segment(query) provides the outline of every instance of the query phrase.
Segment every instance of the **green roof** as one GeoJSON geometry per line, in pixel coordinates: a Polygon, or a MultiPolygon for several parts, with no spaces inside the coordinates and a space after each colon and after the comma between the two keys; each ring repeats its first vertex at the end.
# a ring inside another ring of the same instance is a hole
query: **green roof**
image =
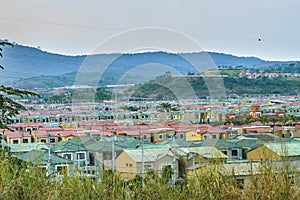
{"type": "MultiPolygon", "coordinates": [[[[178,147],[197,147],[202,146],[203,141],[197,141],[199,142],[192,141],[188,141],[177,139],[174,142],[175,142],[175,146],[178,147]]],[[[173,144],[173,140],[171,139],[169,140],[167,140],[161,143],[162,144],[166,145],[170,145],[172,146],[173,144]]]]}
{"type": "Polygon", "coordinates": [[[145,149],[143,154],[142,152],[142,149],[128,150],[124,150],[124,152],[136,162],[142,162],[142,156],[144,153],[144,162],[153,162],[158,160],[166,156],[173,156],[173,153],[169,151],[169,148],[156,148],[154,149],[145,149]]]}
{"type": "Polygon", "coordinates": [[[197,154],[205,158],[227,158],[227,157],[224,153],[220,152],[217,148],[213,147],[209,147],[208,146],[204,147],[194,147],[184,148],[180,149],[185,153],[188,154],[192,153],[197,154]]]}
{"type": "MultiPolygon", "coordinates": [[[[114,146],[115,150],[134,149],[135,149],[139,146],[140,146],[141,142],[140,140],[136,140],[134,137],[124,136],[111,136],[109,137],[102,137],[102,139],[92,144],[87,145],[87,148],[92,151],[103,152],[110,152],[112,147],[112,143],[114,140],[114,146]]],[[[150,143],[145,141],[145,146],[150,145],[152,144],[148,144],[150,143]]]]}
{"type": "MultiPolygon", "coordinates": [[[[48,151],[36,150],[32,150],[19,156],[18,158],[24,161],[33,163],[34,164],[47,164],[48,162],[49,156],[48,151]]],[[[61,163],[68,164],[73,163],[73,161],[53,154],[50,154],[50,160],[51,164],[63,164],[61,163]]]]}
{"type": "Polygon", "coordinates": [[[277,154],[281,156],[300,156],[300,142],[289,142],[281,143],[278,142],[274,143],[265,143],[264,146],[265,146],[277,154]]]}
{"type": "Polygon", "coordinates": [[[70,152],[83,151],[87,151],[87,148],[83,145],[81,145],[75,144],[69,141],[62,141],[52,146],[51,149],[54,152],[70,152]]]}
{"type": "MultiPolygon", "coordinates": [[[[112,150],[112,142],[108,141],[98,141],[92,144],[88,145],[87,144],[87,148],[89,151],[104,152],[111,152],[112,150]]],[[[117,144],[115,142],[114,147],[115,151],[119,151],[124,149],[123,148],[117,144]]]]}
{"type": "Polygon", "coordinates": [[[85,145],[90,144],[95,142],[96,141],[91,138],[92,137],[83,136],[77,136],[79,137],[74,137],[69,140],[69,142],[73,143],[71,144],[81,145],[85,145]]]}
{"type": "Polygon", "coordinates": [[[257,139],[252,138],[234,139],[231,138],[227,139],[221,139],[217,140],[215,145],[214,146],[218,149],[224,149],[241,148],[247,148],[252,149],[262,144],[262,142],[261,141],[257,139]]]}
{"type": "Polygon", "coordinates": [[[20,144],[10,144],[6,145],[10,148],[10,152],[14,153],[27,152],[33,150],[37,150],[48,149],[48,146],[44,143],[24,143],[20,144]]]}

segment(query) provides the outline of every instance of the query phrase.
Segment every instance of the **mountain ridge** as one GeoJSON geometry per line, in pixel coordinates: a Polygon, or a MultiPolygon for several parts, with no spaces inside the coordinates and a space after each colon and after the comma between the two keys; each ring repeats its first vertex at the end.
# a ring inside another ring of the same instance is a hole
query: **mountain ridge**
{"type": "Polygon", "coordinates": [[[5,69],[1,71],[1,75],[0,84],[12,84],[23,79],[27,79],[35,76],[62,76],[66,74],[73,73],[80,71],[82,64],[87,61],[91,62],[91,66],[96,69],[100,66],[109,66],[107,69],[107,73],[114,74],[124,74],[138,66],[149,65],[154,64],[162,66],[162,68],[166,66],[176,71],[181,74],[196,73],[200,71],[204,71],[210,68],[217,68],[217,66],[242,66],[248,68],[262,68],[278,64],[287,64],[297,61],[268,61],[255,57],[236,56],[228,54],[213,52],[180,53],[176,54],[158,51],[159,52],[148,52],[124,54],[117,53],[109,54],[79,55],[76,56],[64,55],[43,51],[37,48],[14,44],[14,47],[5,46],[3,49],[3,57],[0,61],[0,63],[5,69]]]}

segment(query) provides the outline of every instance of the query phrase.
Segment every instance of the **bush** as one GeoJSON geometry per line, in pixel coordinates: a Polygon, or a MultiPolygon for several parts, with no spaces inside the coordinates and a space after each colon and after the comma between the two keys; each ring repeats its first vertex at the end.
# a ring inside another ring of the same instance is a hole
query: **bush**
{"type": "Polygon", "coordinates": [[[101,179],[96,179],[82,176],[78,173],[73,176],[64,175],[64,178],[46,177],[45,172],[43,169],[21,161],[15,158],[8,156],[5,151],[0,151],[0,191],[1,195],[0,199],[87,199],[148,199],[249,199],[300,199],[299,189],[293,186],[293,181],[290,177],[299,176],[299,174],[291,173],[288,162],[274,168],[274,163],[270,162],[265,162],[261,164],[260,173],[252,175],[249,183],[246,187],[242,187],[236,180],[236,178],[233,174],[223,173],[220,170],[221,164],[209,167],[200,168],[197,174],[185,179],[173,186],[166,178],[170,175],[160,178],[156,173],[147,173],[144,179],[138,176],[135,179],[127,181],[121,180],[120,175],[107,172],[104,173],[101,179]]]}

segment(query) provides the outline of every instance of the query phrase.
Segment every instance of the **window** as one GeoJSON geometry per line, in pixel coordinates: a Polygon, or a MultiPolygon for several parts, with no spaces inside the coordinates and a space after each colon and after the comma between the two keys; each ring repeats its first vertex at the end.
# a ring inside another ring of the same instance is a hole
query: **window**
{"type": "Polygon", "coordinates": [[[46,143],[46,139],[41,139],[40,141],[44,143],[46,143]]]}
{"type": "Polygon", "coordinates": [[[129,167],[132,167],[132,164],[129,164],[129,167]]]}
{"type": "Polygon", "coordinates": [[[28,138],[22,140],[23,143],[28,143],[30,141],[27,139],[28,138]]]}
{"type": "Polygon", "coordinates": [[[153,169],[153,164],[146,164],[145,163],[144,168],[149,170],[152,169],[153,169]]]}
{"type": "Polygon", "coordinates": [[[220,152],[224,153],[223,154],[227,155],[227,150],[224,150],[220,152]]]}
{"type": "Polygon", "coordinates": [[[163,140],[163,134],[159,134],[158,136],[158,140],[163,140]]]}
{"type": "Polygon", "coordinates": [[[205,140],[209,139],[209,136],[208,135],[204,135],[203,138],[205,140]]]}
{"type": "Polygon", "coordinates": [[[212,135],[213,140],[214,139],[217,139],[217,135],[213,134],[215,135],[212,135]]]}
{"type": "Polygon", "coordinates": [[[143,139],[146,140],[147,140],[147,135],[143,135],[143,139]]]}
{"type": "Polygon", "coordinates": [[[62,173],[67,171],[68,168],[67,165],[56,165],[55,167],[57,175],[58,174],[62,174],[62,173]]]}
{"type": "Polygon", "coordinates": [[[238,156],[238,150],[234,149],[235,150],[231,150],[231,155],[234,156],[238,156]]]}
{"type": "Polygon", "coordinates": [[[184,139],[184,134],[180,133],[182,134],[179,134],[179,138],[182,139],[184,139]]]}
{"type": "Polygon", "coordinates": [[[15,140],[17,139],[11,141],[13,142],[11,143],[15,144],[19,144],[19,140],[15,140]]]}
{"type": "Polygon", "coordinates": [[[81,152],[80,153],[76,153],[77,157],[77,160],[85,160],[85,153],[81,152]]]}
{"type": "Polygon", "coordinates": [[[50,143],[55,143],[57,141],[55,140],[57,139],[53,138],[48,139],[50,140],[50,143]]]}
{"type": "Polygon", "coordinates": [[[63,153],[62,156],[63,157],[67,159],[72,160],[72,154],[70,153],[63,153]]]}

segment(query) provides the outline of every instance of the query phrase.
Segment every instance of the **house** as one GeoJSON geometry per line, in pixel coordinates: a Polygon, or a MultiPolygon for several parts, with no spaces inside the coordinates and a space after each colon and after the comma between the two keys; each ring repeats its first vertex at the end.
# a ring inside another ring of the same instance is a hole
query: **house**
{"type": "Polygon", "coordinates": [[[246,160],[247,158],[247,152],[261,144],[261,141],[255,138],[237,137],[238,138],[233,138],[214,140],[207,141],[202,145],[205,146],[215,146],[216,148],[227,156],[229,161],[240,160],[246,160]]]}
{"type": "Polygon", "coordinates": [[[185,134],[185,140],[188,141],[198,141],[202,139],[201,134],[200,134],[193,130],[189,131],[188,130],[185,134]]]}
{"type": "Polygon", "coordinates": [[[294,127],[293,137],[298,138],[300,138],[300,124],[296,124],[295,129],[294,127]]]}
{"type": "Polygon", "coordinates": [[[212,146],[207,146],[203,147],[195,147],[179,148],[179,151],[182,156],[185,157],[187,165],[187,169],[192,167],[196,165],[202,166],[211,163],[220,162],[224,162],[227,160],[227,156],[216,148],[212,146]]]}
{"type": "Polygon", "coordinates": [[[24,143],[20,144],[7,144],[3,146],[7,146],[10,152],[13,156],[18,156],[30,151],[35,150],[48,150],[49,147],[44,143],[24,143]]]}
{"type": "Polygon", "coordinates": [[[7,144],[21,144],[30,143],[32,142],[32,138],[29,132],[17,131],[4,130],[3,133],[4,139],[6,140],[7,144]]]}
{"type": "Polygon", "coordinates": [[[124,150],[116,159],[116,169],[123,179],[129,179],[133,178],[137,175],[142,175],[142,164],[144,159],[144,168],[145,172],[150,172],[148,171],[154,172],[160,175],[165,167],[175,169],[178,177],[179,171],[178,172],[179,167],[177,159],[176,157],[176,163],[174,163],[174,154],[167,148],[156,148],[154,149],[144,149],[144,151],[141,149],[124,150]]]}
{"type": "Polygon", "coordinates": [[[223,126],[219,126],[215,127],[212,127],[208,128],[206,132],[200,135],[202,135],[202,140],[215,139],[222,139],[226,138],[227,134],[227,127],[223,126]]]}
{"type": "Polygon", "coordinates": [[[250,115],[252,119],[258,119],[260,116],[261,118],[262,112],[260,109],[260,105],[252,105],[250,109],[249,114],[250,115]]]}
{"type": "Polygon", "coordinates": [[[56,174],[56,175],[64,173],[64,170],[66,170],[67,174],[70,175],[74,173],[74,161],[58,156],[46,150],[32,150],[19,156],[17,157],[20,159],[24,161],[32,163],[41,167],[45,169],[46,170],[48,175],[56,174]],[[47,168],[50,167],[50,169],[47,168]]]}
{"type": "Polygon", "coordinates": [[[54,154],[67,159],[74,161],[77,168],[81,170],[83,170],[87,169],[90,165],[90,157],[89,153],[87,149],[84,145],[80,144],[75,144],[70,141],[62,141],[55,144],[51,147],[51,150],[54,154]]]}
{"type": "Polygon", "coordinates": [[[171,128],[158,128],[154,129],[150,129],[149,132],[151,135],[151,142],[156,143],[160,143],[164,141],[168,140],[175,135],[175,129],[171,128]]]}
{"type": "Polygon", "coordinates": [[[296,140],[291,140],[293,141],[283,142],[284,141],[279,142],[265,143],[247,152],[248,161],[249,160],[253,161],[262,160],[281,160],[285,159],[294,160],[300,159],[300,142],[296,140]]]}
{"type": "Polygon", "coordinates": [[[109,170],[113,170],[113,156],[112,156],[114,151],[115,158],[118,157],[121,152],[125,149],[135,149],[140,145],[141,141],[137,140],[136,139],[132,137],[120,136],[113,136],[109,137],[103,137],[98,141],[87,145],[87,149],[88,149],[91,155],[91,160],[93,160],[94,164],[98,167],[100,171],[109,170]]]}

